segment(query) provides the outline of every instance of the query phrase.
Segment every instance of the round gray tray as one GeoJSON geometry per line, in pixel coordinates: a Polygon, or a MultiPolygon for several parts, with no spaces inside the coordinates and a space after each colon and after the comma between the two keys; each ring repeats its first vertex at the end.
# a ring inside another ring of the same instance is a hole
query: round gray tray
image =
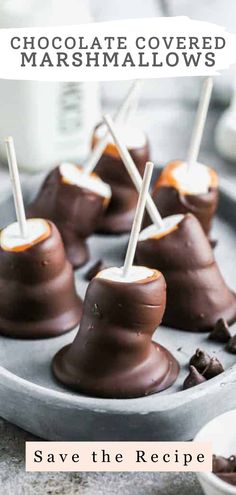
{"type": "MultiPolygon", "coordinates": [[[[145,398],[122,400],[99,399],[82,396],[67,390],[58,384],[52,376],[50,365],[52,357],[62,346],[72,341],[76,330],[58,338],[34,341],[24,341],[0,337],[0,414],[6,419],[42,438],[56,440],[190,440],[204,423],[218,414],[236,407],[236,357],[226,353],[222,346],[208,341],[206,335],[188,333],[162,327],[155,333],[155,339],[171,350],[181,364],[181,371],[177,381],[169,390],[145,398]],[[189,371],[187,365],[190,357],[199,346],[218,356],[227,370],[221,375],[197,387],[185,391],[181,390],[183,380],[189,371]]],[[[236,288],[235,265],[235,233],[231,223],[218,218],[215,223],[214,235],[221,240],[216,250],[216,256],[228,283],[236,288]]],[[[94,236],[89,241],[91,252],[91,263],[100,258],[104,259],[107,264],[121,265],[128,236],[106,238],[101,236],[94,236]]],[[[87,284],[82,277],[88,267],[76,272],[76,282],[79,294],[84,296],[87,284]]]]}

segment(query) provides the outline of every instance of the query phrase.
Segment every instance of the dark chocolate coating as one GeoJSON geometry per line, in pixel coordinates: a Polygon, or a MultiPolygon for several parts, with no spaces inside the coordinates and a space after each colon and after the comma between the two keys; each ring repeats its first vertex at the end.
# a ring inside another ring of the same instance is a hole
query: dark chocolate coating
{"type": "Polygon", "coordinates": [[[152,335],[162,319],[165,306],[166,294],[166,286],[164,278],[161,273],[157,279],[150,278],[144,281],[129,283],[114,282],[97,277],[93,279],[88,288],[86,295],[80,329],[73,343],[59,351],[53,361],[53,371],[58,380],[65,385],[85,394],[99,397],[118,398],[130,398],[148,395],[162,390],[170,386],[175,380],[178,374],[179,367],[173,356],[165,349],[151,340],[152,335]]]}
{"type": "MultiPolygon", "coordinates": [[[[118,234],[128,232],[131,230],[133,220],[137,203],[138,194],[134,185],[120,157],[110,154],[105,150],[95,169],[96,173],[107,183],[111,186],[112,192],[112,197],[108,207],[103,216],[100,222],[98,230],[108,234],[118,234]]],[[[148,141],[145,146],[129,150],[130,154],[134,161],[141,176],[143,176],[146,163],[150,158],[148,141]]]]}
{"type": "Polygon", "coordinates": [[[89,253],[86,240],[94,231],[101,216],[102,216],[106,199],[90,190],[73,185],[64,183],[58,167],[56,167],[46,178],[35,200],[27,209],[27,216],[45,218],[53,221],[60,231],[64,243],[67,256],[74,268],[78,268],[87,262],[89,258],[89,253]]]}
{"type": "Polygon", "coordinates": [[[49,237],[37,243],[23,251],[6,251],[0,248],[0,333],[11,337],[26,338],[32,339],[57,336],[70,330],[79,323],[82,310],[82,302],[76,294],[72,267],[66,257],[61,237],[55,225],[50,222],[51,232],[49,237]]]}
{"type": "Polygon", "coordinates": [[[101,271],[106,268],[104,263],[103,260],[98,260],[93,264],[85,274],[85,280],[89,281],[89,282],[101,271]]]}
{"type": "MultiPolygon", "coordinates": [[[[182,214],[191,213],[197,217],[203,228],[204,232],[208,235],[210,231],[213,217],[217,208],[219,196],[218,187],[210,187],[207,193],[199,194],[185,194],[177,189],[174,184],[167,185],[168,183],[163,184],[162,178],[166,176],[167,171],[172,168],[175,164],[181,163],[181,159],[167,164],[160,176],[157,180],[153,188],[152,195],[154,201],[162,217],[165,217],[176,214],[182,214]]],[[[150,225],[150,219],[146,215],[145,225],[150,225]]]]}
{"type": "Polygon", "coordinates": [[[230,324],[236,321],[236,295],[227,286],[220,272],[208,240],[205,235],[199,222],[193,215],[187,214],[172,232],[159,238],[148,239],[138,243],[136,257],[139,264],[160,270],[163,274],[167,283],[167,305],[163,320],[164,324],[171,327],[192,331],[212,331],[218,319],[223,318],[230,324]]]}

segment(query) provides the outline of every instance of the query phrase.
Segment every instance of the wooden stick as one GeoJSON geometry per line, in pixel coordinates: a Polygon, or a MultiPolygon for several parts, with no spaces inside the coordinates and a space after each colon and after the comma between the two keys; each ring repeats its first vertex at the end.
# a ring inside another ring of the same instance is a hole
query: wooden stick
{"type": "Polygon", "coordinates": [[[144,211],[153,170],[153,162],[147,162],[146,165],[143,179],[138,200],[134,220],[132,226],[130,237],[125,259],[123,270],[123,276],[126,278],[133,264],[135,254],[139,235],[142,223],[144,211]]]}
{"type": "MultiPolygon", "coordinates": [[[[115,121],[119,122],[123,120],[125,116],[127,111],[130,111],[131,104],[137,99],[138,92],[139,92],[141,84],[141,80],[135,80],[124,99],[122,104],[116,113],[114,117],[115,121]]],[[[83,172],[84,174],[89,175],[93,171],[102,155],[105,149],[109,139],[109,131],[107,131],[102,139],[98,140],[98,141],[93,150],[90,157],[84,167],[83,172]]]]}
{"type": "MultiPolygon", "coordinates": [[[[138,192],[140,193],[142,183],[142,179],[132,158],[117,129],[110,116],[107,113],[103,118],[109,129],[118,149],[123,162],[138,192]]],[[[150,216],[152,221],[159,229],[163,227],[163,221],[159,212],[149,193],[147,197],[146,207],[150,216]]]]}
{"type": "Polygon", "coordinates": [[[9,168],[10,176],[12,184],[14,202],[17,220],[19,225],[20,233],[23,238],[27,238],[28,232],[27,224],[24,206],[21,187],[18,169],[15,150],[13,138],[8,136],[5,140],[6,149],[9,168]]]}
{"type": "Polygon", "coordinates": [[[198,157],[204,129],[207,115],[213,86],[213,80],[211,77],[207,77],[204,81],[202,87],[200,98],[195,120],[192,134],[189,148],[187,156],[187,162],[189,169],[197,162],[198,157]]]}

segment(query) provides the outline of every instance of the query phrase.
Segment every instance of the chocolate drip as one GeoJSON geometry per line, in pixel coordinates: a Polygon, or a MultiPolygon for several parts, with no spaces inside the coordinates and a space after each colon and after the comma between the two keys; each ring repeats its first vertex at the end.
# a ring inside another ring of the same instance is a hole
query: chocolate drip
{"type": "Polygon", "coordinates": [[[76,294],[72,267],[66,258],[64,249],[60,234],[55,226],[50,221],[51,233],[49,237],[27,249],[20,251],[6,251],[0,248],[0,333],[11,337],[28,338],[32,339],[46,337],[57,336],[70,330],[78,324],[81,316],[82,303],[76,294]]]}
{"type": "Polygon", "coordinates": [[[83,314],[79,331],[73,343],[63,348],[55,357],[53,361],[53,371],[58,380],[67,386],[79,391],[84,394],[101,397],[120,398],[129,398],[143,396],[158,392],[170,386],[176,379],[179,367],[173,356],[165,349],[151,340],[152,335],[162,319],[165,306],[166,294],[166,287],[164,277],[155,271],[155,276],[141,281],[129,283],[116,282],[98,277],[94,278],[88,288],[85,299],[83,314]]]}
{"type": "Polygon", "coordinates": [[[187,214],[174,230],[158,239],[153,237],[138,243],[136,256],[138,263],[162,271],[167,283],[167,305],[163,320],[164,324],[171,327],[192,331],[211,331],[220,318],[224,318],[227,323],[231,324],[236,321],[236,296],[227,286],[220,272],[209,243],[197,219],[192,214],[187,214]]]}
{"type": "Polygon", "coordinates": [[[60,231],[64,243],[67,256],[74,268],[81,266],[87,262],[89,258],[89,253],[86,240],[94,231],[106,205],[105,198],[88,189],[82,188],[75,185],[64,182],[58,166],[46,178],[36,198],[27,210],[27,217],[39,217],[48,219],[54,222],[60,231]]]}
{"type": "MultiPolygon", "coordinates": [[[[112,192],[112,197],[106,212],[105,212],[99,225],[99,231],[110,234],[117,234],[129,232],[131,228],[137,203],[138,194],[128,173],[121,159],[117,154],[113,155],[105,150],[105,151],[98,163],[96,169],[96,173],[107,183],[111,186],[112,192]]],[[[149,159],[149,146],[147,142],[146,145],[139,148],[129,150],[140,174],[143,176],[146,163],[149,159]]]]}

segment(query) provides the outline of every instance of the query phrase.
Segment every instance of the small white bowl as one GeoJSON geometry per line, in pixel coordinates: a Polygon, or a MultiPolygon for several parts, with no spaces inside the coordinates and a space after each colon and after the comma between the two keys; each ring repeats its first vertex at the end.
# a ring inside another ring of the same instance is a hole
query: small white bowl
{"type": "MultiPolygon", "coordinates": [[[[197,441],[208,441],[212,443],[213,447],[213,453],[217,455],[221,455],[225,457],[228,457],[232,455],[236,455],[236,410],[232,410],[215,418],[204,426],[197,434],[194,440],[197,441]]],[[[197,473],[198,478],[203,489],[206,495],[236,495],[236,487],[233,486],[223,481],[211,472],[205,473],[197,473]]]]}

